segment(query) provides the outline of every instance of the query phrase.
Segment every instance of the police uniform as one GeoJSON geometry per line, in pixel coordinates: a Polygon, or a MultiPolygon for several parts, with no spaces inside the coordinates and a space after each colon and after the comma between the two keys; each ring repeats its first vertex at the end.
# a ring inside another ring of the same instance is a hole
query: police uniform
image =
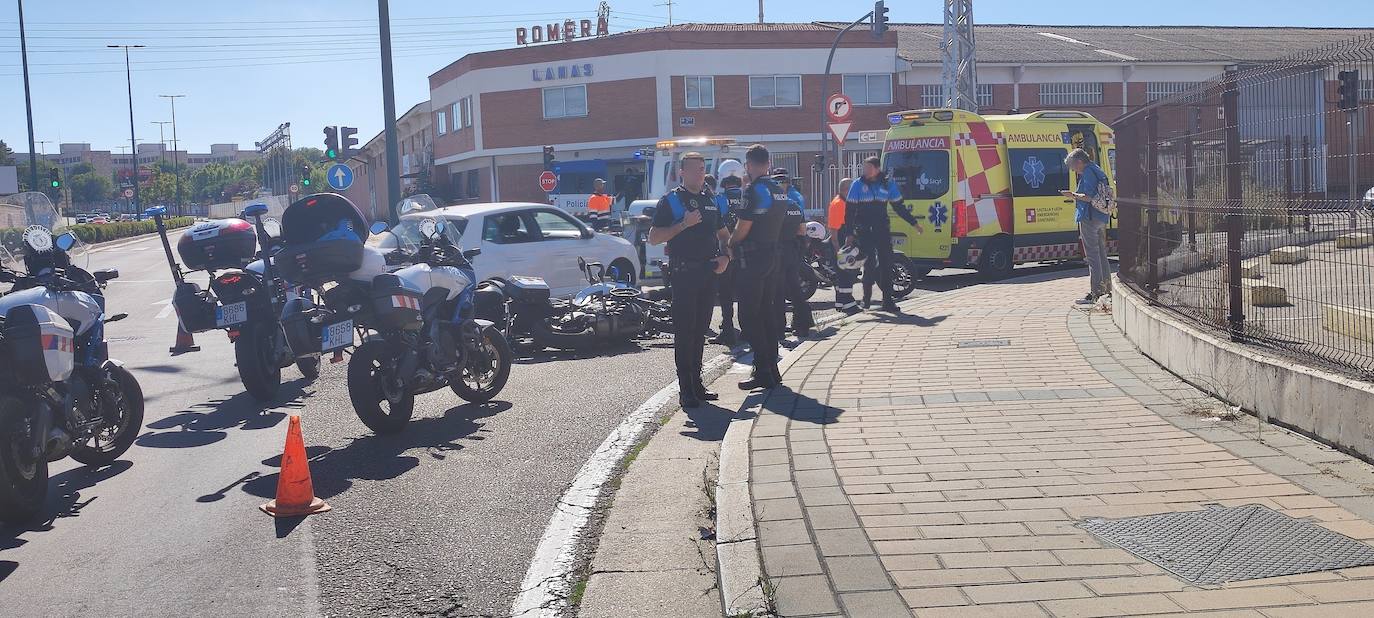
{"type": "Polygon", "coordinates": [[[739,320],[743,337],[750,343],[754,358],[753,381],[759,384],[771,385],[779,383],[781,378],[777,366],[779,341],[774,323],[778,316],[775,307],[778,295],[779,271],[778,242],[790,200],[777,184],[767,177],[753,179],[744,192],[744,204],[738,215],[740,220],[752,222],[748,234],[739,244],[735,253],[740,268],[736,276],[736,296],[739,306],[739,320]]]}
{"type": "Polygon", "coordinates": [[[680,185],[661,198],[655,209],[652,225],[657,228],[668,228],[682,221],[686,213],[693,210],[701,211],[700,223],[681,230],[667,242],[672,285],[671,316],[673,321],[675,362],[680,389],[684,395],[691,393],[699,396],[706,391],[702,382],[702,367],[706,332],[715,302],[715,286],[714,259],[721,255],[717,234],[726,225],[709,191],[693,192],[680,185]]]}
{"type": "Polygon", "coordinates": [[[803,297],[801,268],[804,252],[802,244],[807,237],[803,234],[799,235],[798,231],[805,222],[804,201],[795,187],[789,187],[787,212],[779,232],[778,246],[779,250],[779,281],[775,311],[774,332],[778,340],[784,339],[787,305],[790,300],[792,311],[792,330],[800,336],[806,336],[814,325],[808,299],[803,297]]]}
{"type": "Polygon", "coordinates": [[[892,294],[892,240],[888,210],[889,206],[908,223],[916,225],[917,221],[908,209],[901,204],[902,194],[897,184],[884,173],[872,182],[863,177],[854,181],[846,198],[845,222],[855,235],[860,249],[865,257],[862,280],[864,305],[868,306],[871,302],[873,283],[877,282],[883,293],[884,308],[895,308],[895,300],[892,294]]]}
{"type": "MultiPolygon", "coordinates": [[[[733,345],[736,334],[734,321],[735,283],[738,266],[732,261],[723,273],[717,276],[717,299],[721,314],[720,336],[714,341],[728,345],[733,345]]],[[[743,206],[743,187],[730,187],[723,189],[714,196],[716,206],[723,219],[726,228],[733,233],[739,211],[743,206]]]]}

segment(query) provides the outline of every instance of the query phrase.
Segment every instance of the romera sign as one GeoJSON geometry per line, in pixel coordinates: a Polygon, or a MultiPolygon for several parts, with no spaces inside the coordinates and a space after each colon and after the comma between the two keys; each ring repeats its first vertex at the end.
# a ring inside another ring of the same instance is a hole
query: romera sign
{"type": "Polygon", "coordinates": [[[525,45],[549,42],[567,42],[581,38],[601,37],[609,35],[608,20],[604,17],[598,17],[595,21],[587,19],[576,20],[566,19],[561,23],[552,23],[544,25],[535,25],[528,28],[522,27],[515,29],[516,45],[525,45]]]}

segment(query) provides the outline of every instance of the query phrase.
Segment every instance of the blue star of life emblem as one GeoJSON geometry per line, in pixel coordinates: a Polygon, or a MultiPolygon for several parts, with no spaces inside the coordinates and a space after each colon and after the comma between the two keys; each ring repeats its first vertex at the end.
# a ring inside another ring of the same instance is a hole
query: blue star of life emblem
{"type": "Polygon", "coordinates": [[[928,218],[938,232],[941,227],[948,219],[948,208],[939,202],[936,202],[928,208],[928,218]]]}
{"type": "Polygon", "coordinates": [[[1037,189],[1043,185],[1045,181],[1045,165],[1035,156],[1030,156],[1023,162],[1022,169],[1023,176],[1027,184],[1033,189],[1037,189]]]}

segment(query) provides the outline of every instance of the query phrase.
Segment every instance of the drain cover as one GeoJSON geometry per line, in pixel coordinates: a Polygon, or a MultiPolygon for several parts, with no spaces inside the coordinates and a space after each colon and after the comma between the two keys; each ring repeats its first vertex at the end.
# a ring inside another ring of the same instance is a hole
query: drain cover
{"type": "Polygon", "coordinates": [[[1009,346],[1010,342],[1006,339],[985,339],[983,340],[970,340],[962,341],[957,344],[957,348],[976,348],[1009,346]]]}
{"type": "Polygon", "coordinates": [[[1322,571],[1374,564],[1374,548],[1304,520],[1295,519],[1259,505],[1246,505],[1238,507],[1213,506],[1201,511],[1173,513],[1112,520],[1091,519],[1080,522],[1079,527],[1169,571],[1187,582],[1204,585],[1322,571]]]}

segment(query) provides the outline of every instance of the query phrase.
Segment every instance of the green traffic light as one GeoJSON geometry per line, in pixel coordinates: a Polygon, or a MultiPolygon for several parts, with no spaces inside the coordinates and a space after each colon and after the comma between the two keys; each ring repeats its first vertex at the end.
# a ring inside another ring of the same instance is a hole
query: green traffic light
{"type": "Polygon", "coordinates": [[[332,160],[337,158],[337,152],[332,149],[326,151],[327,157],[332,160]]]}
{"type": "Polygon", "coordinates": [[[56,181],[52,181],[50,185],[54,188],[59,188],[60,186],[60,182],[56,181]]]}
{"type": "Polygon", "coordinates": [[[310,186],[311,182],[309,178],[302,180],[302,185],[305,186],[310,186]]]}

